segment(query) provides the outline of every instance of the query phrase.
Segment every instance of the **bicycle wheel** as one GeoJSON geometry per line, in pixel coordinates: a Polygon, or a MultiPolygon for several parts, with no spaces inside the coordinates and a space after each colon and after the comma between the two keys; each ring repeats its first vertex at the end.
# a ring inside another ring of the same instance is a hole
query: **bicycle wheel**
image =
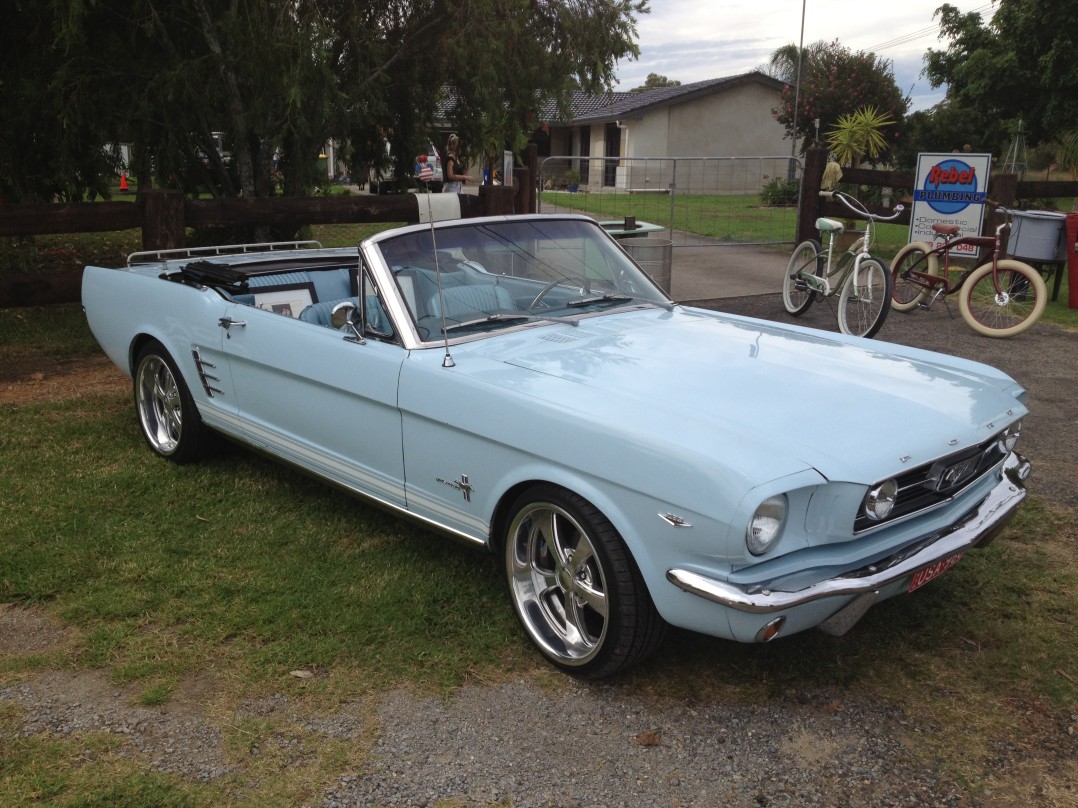
{"type": "Polygon", "coordinates": [[[996,276],[999,291],[993,277],[993,265],[987,263],[975,269],[962,285],[959,294],[959,307],[962,317],[975,332],[992,337],[1005,337],[1020,333],[1033,324],[1043,313],[1047,300],[1047,287],[1041,275],[1029,265],[1013,259],[998,260],[996,276]]]}
{"type": "Polygon", "coordinates": [[[856,274],[851,270],[842,287],[838,304],[838,325],[843,333],[856,336],[871,337],[878,331],[886,319],[892,294],[890,269],[883,260],[871,257],[863,259],[856,274]]]}
{"type": "Polygon", "coordinates": [[[782,295],[784,307],[789,314],[797,316],[805,312],[814,302],[816,294],[803,278],[806,274],[821,276],[821,244],[812,238],[799,244],[793,252],[783,277],[782,295]]]}
{"type": "Polygon", "coordinates": [[[890,304],[892,309],[902,312],[911,311],[928,297],[929,293],[921,279],[909,276],[909,270],[914,269],[925,274],[934,275],[938,273],[938,261],[925,258],[933,247],[925,242],[913,242],[900,249],[891,263],[892,271],[892,294],[890,304]]]}

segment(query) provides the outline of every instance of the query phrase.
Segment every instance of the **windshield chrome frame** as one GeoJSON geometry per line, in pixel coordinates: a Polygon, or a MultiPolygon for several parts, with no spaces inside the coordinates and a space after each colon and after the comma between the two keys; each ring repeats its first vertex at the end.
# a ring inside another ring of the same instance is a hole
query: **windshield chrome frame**
{"type": "Polygon", "coordinates": [[[359,246],[362,257],[374,276],[388,314],[393,321],[403,347],[410,350],[441,348],[447,344],[455,345],[537,327],[548,327],[557,323],[575,322],[593,317],[640,307],[655,306],[668,308],[676,304],[641,268],[637,267],[641,280],[648,283],[662,299],[658,300],[635,299],[631,302],[599,310],[583,310],[547,318],[537,312],[534,319],[506,325],[494,331],[481,331],[458,335],[449,334],[448,341],[440,329],[426,339],[421,338],[417,326],[380,248],[380,243],[408,234],[474,227],[486,224],[501,224],[532,221],[568,221],[585,223],[594,227],[597,237],[605,239],[624,254],[629,262],[634,263],[622,246],[605,231],[594,219],[578,214],[526,214],[449,220],[433,223],[409,225],[377,233],[362,241],[359,246]]]}

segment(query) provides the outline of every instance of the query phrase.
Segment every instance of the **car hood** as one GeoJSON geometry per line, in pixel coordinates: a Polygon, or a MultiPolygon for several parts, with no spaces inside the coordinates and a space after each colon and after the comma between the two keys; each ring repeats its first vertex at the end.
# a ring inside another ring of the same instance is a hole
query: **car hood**
{"type": "Polygon", "coordinates": [[[608,418],[622,421],[627,432],[643,430],[652,439],[693,452],[735,454],[770,468],[772,478],[811,467],[829,479],[867,482],[983,441],[1026,411],[1015,397],[1022,389],[1006,374],[981,364],[902,346],[677,306],[673,311],[650,309],[584,319],[578,326],[558,325],[526,330],[468,344],[468,348],[494,361],[539,375],[527,384],[528,393],[569,409],[578,404],[583,413],[601,406],[608,418]]]}

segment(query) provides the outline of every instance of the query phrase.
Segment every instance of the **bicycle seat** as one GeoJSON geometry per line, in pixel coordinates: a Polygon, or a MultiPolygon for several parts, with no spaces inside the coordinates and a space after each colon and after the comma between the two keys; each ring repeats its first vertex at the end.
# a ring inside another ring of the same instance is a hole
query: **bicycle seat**
{"type": "Polygon", "coordinates": [[[840,222],[836,220],[821,217],[816,220],[815,225],[816,229],[821,233],[830,232],[841,235],[844,231],[844,225],[840,222]]]}
{"type": "Polygon", "coordinates": [[[961,229],[959,225],[939,224],[932,224],[932,229],[935,233],[949,237],[953,237],[958,235],[961,229]]]}

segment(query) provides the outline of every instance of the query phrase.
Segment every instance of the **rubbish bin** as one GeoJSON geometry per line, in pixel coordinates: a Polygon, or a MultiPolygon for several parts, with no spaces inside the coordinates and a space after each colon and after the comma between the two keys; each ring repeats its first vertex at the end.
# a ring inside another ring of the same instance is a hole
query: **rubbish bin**
{"type": "Polygon", "coordinates": [[[1038,262],[1061,262],[1066,260],[1066,252],[1064,244],[1064,236],[1066,221],[1066,214],[1061,212],[1045,211],[1014,211],[1008,250],[1011,255],[1020,260],[1038,262]]]}
{"type": "Polygon", "coordinates": [[[663,290],[669,294],[671,289],[672,259],[673,244],[671,240],[647,237],[620,238],[618,242],[629,255],[663,290]]]}

